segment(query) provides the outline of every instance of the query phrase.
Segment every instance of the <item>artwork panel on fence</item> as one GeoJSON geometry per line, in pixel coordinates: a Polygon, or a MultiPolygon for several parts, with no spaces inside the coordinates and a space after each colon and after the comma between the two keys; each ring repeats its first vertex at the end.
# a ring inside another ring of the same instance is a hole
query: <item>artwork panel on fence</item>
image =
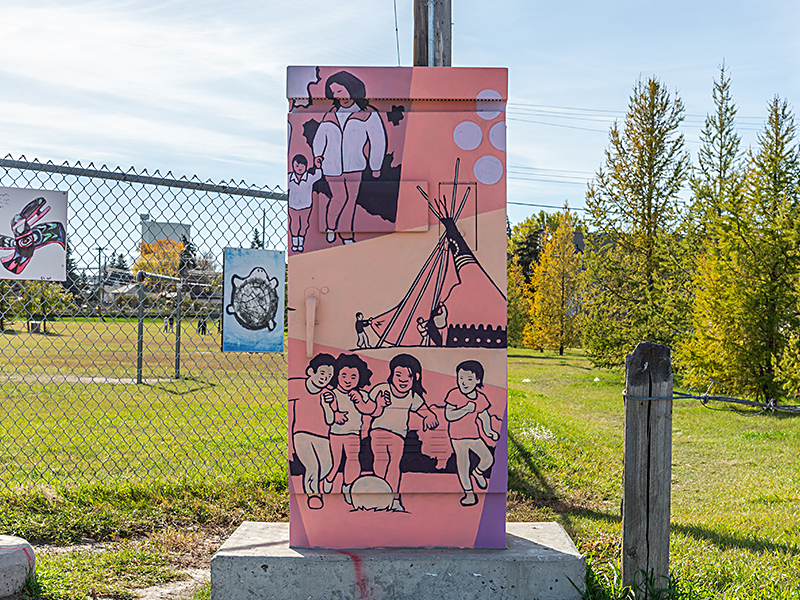
{"type": "Polygon", "coordinates": [[[0,187],[0,262],[0,279],[21,280],[66,281],[66,249],[67,193],[59,191],[0,187]]]}
{"type": "Polygon", "coordinates": [[[223,326],[222,350],[226,352],[283,352],[284,327],[285,252],[257,249],[225,248],[223,274],[224,279],[223,290],[222,322],[223,326]]]}

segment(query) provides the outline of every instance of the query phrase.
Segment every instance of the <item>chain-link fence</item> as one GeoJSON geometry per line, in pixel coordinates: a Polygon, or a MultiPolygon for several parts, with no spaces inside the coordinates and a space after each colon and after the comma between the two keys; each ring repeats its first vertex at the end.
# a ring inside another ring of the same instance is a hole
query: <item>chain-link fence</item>
{"type": "MultiPolygon", "coordinates": [[[[232,183],[214,183],[136,171],[30,162],[7,157],[0,161],[0,186],[68,191],[67,282],[0,281],[0,482],[5,485],[70,484],[102,480],[139,480],[272,474],[284,476],[286,451],[285,354],[221,353],[222,259],[224,247],[286,248],[285,195],[279,190],[232,183]],[[148,277],[141,296],[133,274],[141,270],[180,280],[148,277]],[[137,370],[140,306],[144,315],[141,360],[137,370]]],[[[0,223],[0,234],[12,236],[10,223],[0,223]]]]}

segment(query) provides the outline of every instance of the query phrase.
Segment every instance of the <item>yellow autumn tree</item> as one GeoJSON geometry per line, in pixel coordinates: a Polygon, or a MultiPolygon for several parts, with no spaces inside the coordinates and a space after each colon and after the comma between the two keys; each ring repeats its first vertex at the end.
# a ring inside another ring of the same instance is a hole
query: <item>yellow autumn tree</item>
{"type": "Polygon", "coordinates": [[[132,268],[133,273],[136,274],[141,271],[173,277],[178,277],[181,253],[185,244],[169,239],[161,239],[149,244],[141,241],[138,246],[140,256],[136,259],[132,268]]]}
{"type": "Polygon", "coordinates": [[[534,271],[532,285],[534,289],[530,305],[530,324],[526,331],[526,345],[540,348],[557,349],[562,356],[565,348],[576,345],[579,339],[578,317],[580,308],[579,275],[581,267],[581,257],[576,249],[574,241],[577,219],[565,205],[555,232],[545,231],[540,260],[534,271]]]}

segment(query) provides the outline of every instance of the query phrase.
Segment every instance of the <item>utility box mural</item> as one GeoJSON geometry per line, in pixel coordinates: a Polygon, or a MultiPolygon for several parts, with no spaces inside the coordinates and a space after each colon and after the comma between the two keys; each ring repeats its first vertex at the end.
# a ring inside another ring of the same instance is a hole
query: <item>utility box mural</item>
{"type": "Polygon", "coordinates": [[[504,547],[507,479],[505,102],[507,98],[507,69],[331,67],[288,67],[288,121],[289,287],[289,432],[290,544],[299,547],[504,547]]]}

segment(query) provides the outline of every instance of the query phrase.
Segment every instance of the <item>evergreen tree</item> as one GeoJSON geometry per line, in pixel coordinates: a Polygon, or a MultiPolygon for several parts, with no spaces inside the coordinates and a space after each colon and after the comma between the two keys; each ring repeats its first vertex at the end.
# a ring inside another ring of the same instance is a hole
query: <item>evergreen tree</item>
{"type": "Polygon", "coordinates": [[[599,366],[620,366],[625,356],[643,339],[672,346],[686,326],[690,299],[678,241],[681,222],[678,195],[688,176],[689,157],[684,147],[684,137],[678,130],[684,115],[683,103],[677,96],[674,100],[659,79],[651,78],[635,85],[623,126],[613,124],[604,166],[599,169],[587,192],[586,200],[588,223],[593,231],[587,238],[585,261],[583,338],[591,360],[599,366]]]}
{"type": "Polygon", "coordinates": [[[566,205],[561,214],[558,227],[553,234],[546,230],[541,256],[535,270],[532,285],[534,291],[531,299],[530,310],[531,318],[528,334],[532,346],[555,349],[563,356],[565,347],[575,346],[578,341],[578,316],[580,307],[579,278],[581,266],[581,257],[576,250],[574,242],[575,227],[577,220],[566,205]]]}
{"type": "Polygon", "coordinates": [[[529,305],[528,292],[528,285],[525,280],[518,258],[514,256],[507,262],[507,342],[509,347],[521,347],[523,343],[523,338],[525,327],[528,322],[528,309],[529,305]]]}
{"type": "Polygon", "coordinates": [[[714,223],[715,243],[708,247],[701,260],[695,284],[695,301],[692,336],[681,350],[682,359],[687,363],[690,382],[699,382],[712,378],[723,383],[731,393],[755,395],[759,399],[779,398],[782,394],[782,383],[792,385],[791,360],[787,361],[787,349],[792,347],[791,336],[800,326],[798,279],[800,275],[800,253],[798,247],[800,224],[800,161],[793,116],[787,102],[776,97],[770,104],[767,123],[758,137],[758,148],[749,154],[742,197],[735,209],[723,211],[714,223]]]}
{"type": "Polygon", "coordinates": [[[181,238],[178,267],[178,272],[181,277],[185,278],[190,271],[197,269],[196,247],[193,244],[184,233],[181,238]]]}
{"type": "Polygon", "coordinates": [[[74,295],[80,294],[80,277],[78,273],[76,264],[72,256],[71,247],[67,241],[66,248],[66,279],[63,286],[66,290],[74,295]]]}
{"type": "Polygon", "coordinates": [[[127,261],[120,251],[113,260],[112,264],[112,268],[122,271],[127,271],[128,269],[127,261]]]}
{"type": "Polygon", "coordinates": [[[258,228],[254,228],[253,237],[251,241],[251,249],[264,249],[264,243],[260,236],[258,228]]]}
{"type": "Polygon", "coordinates": [[[737,211],[743,182],[741,164],[740,138],[735,129],[735,120],[737,109],[731,95],[731,83],[724,64],[720,68],[720,78],[714,81],[712,95],[715,107],[715,112],[707,116],[700,135],[701,145],[698,155],[698,167],[693,171],[690,183],[693,194],[690,210],[690,231],[691,243],[700,243],[715,235],[714,224],[725,212],[737,211]]]}

